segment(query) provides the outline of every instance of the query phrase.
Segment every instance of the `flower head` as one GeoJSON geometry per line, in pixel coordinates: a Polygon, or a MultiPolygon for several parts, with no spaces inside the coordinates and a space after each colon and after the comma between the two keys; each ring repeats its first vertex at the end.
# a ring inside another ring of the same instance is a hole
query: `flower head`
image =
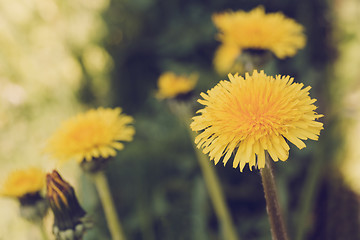
{"type": "Polygon", "coordinates": [[[20,204],[19,208],[20,212],[20,216],[29,221],[36,222],[41,221],[46,214],[48,209],[47,203],[43,196],[41,195],[41,191],[45,184],[45,174],[42,170],[38,168],[33,167],[28,169],[18,170],[11,173],[8,177],[4,184],[0,194],[4,196],[14,198],[18,200],[20,204]]]}
{"type": "Polygon", "coordinates": [[[215,70],[219,73],[223,73],[221,74],[232,72],[242,72],[243,68],[243,66],[236,61],[239,57],[241,53],[241,49],[235,44],[222,44],[217,50],[215,54],[214,60],[214,64],[215,70]]]}
{"type": "Polygon", "coordinates": [[[244,77],[229,74],[230,81],[222,81],[212,89],[200,95],[204,98],[197,101],[206,107],[198,111],[199,115],[194,117],[191,125],[192,131],[202,131],[195,139],[198,148],[203,147],[203,152],[217,163],[222,158],[225,165],[234,152],[233,168],[240,166],[241,172],[247,162],[250,168],[257,163],[259,168],[263,168],[265,164],[265,152],[266,150],[274,161],[287,160],[289,153],[289,147],[286,139],[301,149],[305,147],[303,140],[309,139],[317,140],[323,124],[315,120],[322,117],[315,112],[316,108],[313,104],[317,99],[311,99],[308,92],[310,87],[303,88],[303,84],[293,82],[293,77],[276,75],[276,77],[268,76],[262,70],[259,74],[255,69],[251,77],[247,72],[244,77]]]}
{"type": "MultiPolygon", "coordinates": [[[[292,19],[285,17],[281,12],[266,14],[264,8],[260,6],[248,12],[241,11],[220,13],[214,14],[212,18],[214,23],[220,32],[218,36],[223,45],[228,46],[228,47],[221,46],[220,48],[228,48],[236,46],[239,48],[235,51],[238,52],[246,49],[261,50],[268,50],[274,53],[279,58],[291,57],[296,54],[297,51],[305,46],[306,39],[303,33],[303,26],[299,24],[292,19]]],[[[222,51],[218,51],[218,54],[222,54],[222,51]]]]}
{"type": "Polygon", "coordinates": [[[47,151],[51,153],[56,158],[62,160],[75,159],[80,162],[85,161],[90,161],[94,158],[108,158],[116,155],[116,150],[121,150],[125,146],[120,141],[131,141],[135,132],[133,126],[128,125],[133,122],[133,118],[124,114],[121,114],[121,108],[109,109],[111,108],[97,108],[80,114],[64,122],[60,127],[53,135],[50,139],[47,146],[47,151]]]}
{"type": "Polygon", "coordinates": [[[196,75],[192,75],[188,77],[184,76],[178,76],[173,73],[174,72],[165,72],[159,77],[158,82],[158,91],[155,96],[159,99],[165,99],[174,98],[178,97],[182,95],[185,95],[193,91],[196,85],[198,78],[196,75]]]}
{"type": "Polygon", "coordinates": [[[89,228],[88,219],[85,217],[86,213],[82,208],[79,203],[76,196],[73,188],[68,182],[64,181],[58,172],[55,170],[51,173],[47,174],[46,178],[47,188],[47,192],[46,196],[48,200],[50,206],[54,214],[54,220],[53,231],[57,238],[58,239],[81,239],[86,229],[89,228]],[[68,237],[73,235],[73,238],[68,237]]]}
{"type": "Polygon", "coordinates": [[[35,194],[41,191],[45,184],[45,173],[41,169],[33,167],[34,168],[30,168],[21,170],[17,170],[11,173],[8,177],[3,186],[1,193],[1,195],[9,197],[17,198],[21,198],[29,194],[35,194]]]}

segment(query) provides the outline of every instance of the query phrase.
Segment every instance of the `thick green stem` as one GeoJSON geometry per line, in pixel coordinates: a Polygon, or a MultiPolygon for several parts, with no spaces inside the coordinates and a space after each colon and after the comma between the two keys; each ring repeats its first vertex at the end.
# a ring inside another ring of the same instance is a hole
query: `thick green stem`
{"type": "Polygon", "coordinates": [[[103,171],[98,171],[100,172],[93,173],[92,176],[99,195],[100,199],[102,203],[105,214],[107,221],[108,226],[112,237],[112,240],[125,240],[125,238],[117,213],[112,196],[111,195],[107,179],[103,171]]]}
{"type": "Polygon", "coordinates": [[[272,171],[270,155],[266,152],[266,163],[264,168],[260,170],[265,197],[266,200],[267,210],[271,228],[271,232],[273,240],[288,240],[288,238],[285,226],[278,201],[275,182],[274,176],[272,171]]]}

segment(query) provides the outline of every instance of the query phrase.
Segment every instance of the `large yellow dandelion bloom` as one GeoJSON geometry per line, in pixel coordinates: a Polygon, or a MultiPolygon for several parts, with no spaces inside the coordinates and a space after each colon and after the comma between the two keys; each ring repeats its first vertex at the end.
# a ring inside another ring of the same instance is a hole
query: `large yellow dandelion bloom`
{"type": "Polygon", "coordinates": [[[159,77],[158,82],[158,91],[155,96],[159,99],[167,99],[176,98],[177,96],[186,94],[194,90],[195,87],[197,83],[198,79],[197,75],[194,74],[188,77],[184,76],[179,76],[175,74],[172,72],[165,72],[159,77]]]}
{"type": "MultiPolygon", "coordinates": [[[[305,46],[306,38],[303,33],[304,27],[292,19],[285,17],[281,12],[266,14],[264,8],[260,6],[248,12],[240,11],[214,14],[212,18],[213,22],[220,32],[218,36],[220,41],[227,46],[228,45],[233,46],[234,44],[241,50],[249,49],[258,50],[268,50],[274,53],[277,57],[281,59],[295,55],[297,51],[305,46]]],[[[220,50],[218,54],[222,53],[220,50]]],[[[223,45],[221,48],[225,48],[223,45]]]]}
{"type": "Polygon", "coordinates": [[[40,169],[34,167],[30,168],[21,170],[17,170],[10,173],[3,186],[1,191],[1,195],[8,197],[19,198],[23,197],[28,194],[34,194],[42,190],[45,184],[45,173],[40,169]]]}
{"type": "Polygon", "coordinates": [[[303,84],[293,82],[293,77],[276,75],[276,77],[268,76],[262,71],[260,73],[255,70],[251,77],[247,72],[244,77],[229,74],[230,81],[222,81],[212,89],[200,95],[204,98],[197,101],[206,107],[198,111],[199,115],[194,117],[191,126],[192,130],[201,132],[195,139],[198,148],[202,147],[205,154],[209,154],[211,160],[217,164],[222,157],[224,166],[234,152],[233,168],[240,166],[241,172],[247,162],[251,168],[257,164],[258,168],[265,168],[265,152],[266,150],[274,161],[287,160],[289,153],[289,147],[286,139],[301,149],[305,147],[303,140],[311,139],[315,141],[324,125],[316,120],[323,116],[314,112],[317,107],[313,105],[316,99],[311,99],[308,92],[311,87],[303,88],[303,84]]]}
{"type": "Polygon", "coordinates": [[[60,160],[65,160],[74,159],[79,162],[86,161],[90,161],[94,158],[103,158],[105,159],[116,155],[116,150],[121,150],[125,146],[120,141],[131,141],[135,132],[134,127],[128,124],[133,123],[133,118],[121,113],[121,108],[117,108],[113,109],[109,108],[100,108],[96,109],[92,109],[84,113],[82,113],[64,122],[49,140],[46,150],[52,154],[56,158],[60,160]]]}

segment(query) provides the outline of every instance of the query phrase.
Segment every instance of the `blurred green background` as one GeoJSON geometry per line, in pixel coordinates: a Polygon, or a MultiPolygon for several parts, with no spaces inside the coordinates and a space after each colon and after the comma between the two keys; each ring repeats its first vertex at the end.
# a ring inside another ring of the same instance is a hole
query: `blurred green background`
{"type": "MultiPolygon", "coordinates": [[[[195,94],[211,88],[220,80],[228,78],[215,73],[212,63],[213,55],[219,43],[215,39],[216,30],[210,16],[216,12],[242,9],[248,11],[261,4],[269,12],[282,12],[305,26],[308,45],[294,57],[282,60],[274,59],[263,68],[268,75],[280,74],[293,76],[296,81],[312,86],[311,97],[318,99],[319,112],[326,116],[320,120],[326,124],[318,142],[307,141],[307,148],[300,151],[296,148],[291,148],[289,160],[275,165],[275,173],[282,207],[291,239],[360,239],[359,220],[360,166],[360,152],[358,148],[360,124],[360,3],[356,0],[307,0],[301,1],[279,0],[270,1],[162,0],[0,0],[0,153],[1,175],[5,177],[13,169],[36,165],[48,170],[58,168],[62,175],[75,186],[81,203],[94,220],[96,226],[86,234],[85,239],[109,239],[109,234],[97,195],[87,176],[83,175],[76,164],[68,163],[60,165],[41,152],[46,140],[62,121],[77,113],[93,107],[122,107],[124,112],[135,117],[136,136],[106,169],[120,217],[129,240],[216,240],[222,237],[187,131],[169,110],[167,104],[154,98],[158,76],[166,70],[187,74],[198,71],[200,79],[195,94]]],[[[224,167],[220,164],[215,166],[240,237],[247,240],[271,239],[260,176],[257,171],[240,173],[229,164],[224,167]]],[[[17,216],[17,203],[3,198],[0,203],[3,216],[0,220],[0,239],[39,239],[39,233],[17,216]]],[[[49,215],[48,228],[53,224],[49,215]]]]}

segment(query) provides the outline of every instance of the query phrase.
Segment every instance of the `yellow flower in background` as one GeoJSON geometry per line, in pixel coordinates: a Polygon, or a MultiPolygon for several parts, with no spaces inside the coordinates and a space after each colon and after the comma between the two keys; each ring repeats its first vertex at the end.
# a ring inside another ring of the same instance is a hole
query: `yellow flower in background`
{"type": "Polygon", "coordinates": [[[37,193],[41,191],[45,184],[45,173],[41,169],[33,167],[26,169],[13,171],[8,177],[5,182],[3,186],[1,191],[1,195],[8,197],[21,198],[28,194],[33,194],[37,193]]]}
{"type": "MultiPolygon", "coordinates": [[[[260,6],[248,12],[242,11],[242,10],[234,12],[231,11],[227,12],[214,14],[212,18],[213,22],[220,32],[218,35],[220,41],[226,45],[235,45],[238,47],[237,52],[247,49],[258,50],[268,50],[274,53],[278,58],[282,59],[288,57],[294,56],[298,50],[304,48],[307,39],[303,33],[303,26],[279,12],[266,14],[263,7],[260,6]]],[[[219,55],[221,52],[217,51],[219,55]]]]}
{"type": "Polygon", "coordinates": [[[215,54],[214,60],[214,64],[215,70],[219,73],[223,74],[231,72],[242,72],[244,67],[240,64],[236,64],[236,59],[240,56],[241,52],[241,50],[237,45],[233,44],[222,44],[217,50],[215,54]]]}
{"type": "Polygon", "coordinates": [[[313,104],[317,99],[311,99],[308,92],[311,87],[303,88],[303,84],[293,82],[293,77],[277,75],[276,77],[268,76],[262,71],[257,73],[256,69],[251,77],[247,72],[244,77],[229,74],[230,81],[222,81],[206,93],[201,93],[202,98],[197,101],[206,107],[198,111],[199,115],[194,117],[191,126],[192,130],[201,132],[195,139],[198,148],[203,148],[203,152],[209,155],[216,165],[223,157],[224,166],[234,152],[233,168],[240,166],[240,172],[248,162],[250,169],[257,164],[258,168],[263,168],[265,164],[265,150],[270,154],[271,158],[275,161],[288,159],[289,149],[286,139],[301,149],[305,147],[303,140],[311,139],[318,140],[318,136],[324,125],[316,120],[322,116],[315,112],[316,108],[313,104]]]}
{"type": "Polygon", "coordinates": [[[99,108],[97,109],[92,109],[84,113],[82,113],[64,122],[49,140],[46,150],[52,154],[56,158],[60,160],[65,160],[74,159],[79,162],[86,161],[90,161],[94,158],[108,158],[116,155],[116,150],[121,150],[125,146],[120,141],[131,141],[135,132],[134,126],[128,125],[134,122],[133,118],[121,113],[121,108],[117,108],[113,109],[109,108],[99,108]]]}
{"type": "Polygon", "coordinates": [[[194,90],[198,80],[198,78],[195,74],[188,76],[190,77],[183,76],[179,76],[172,72],[165,72],[159,77],[158,82],[158,91],[155,96],[159,99],[161,99],[176,98],[177,96],[186,94],[194,90]]]}

